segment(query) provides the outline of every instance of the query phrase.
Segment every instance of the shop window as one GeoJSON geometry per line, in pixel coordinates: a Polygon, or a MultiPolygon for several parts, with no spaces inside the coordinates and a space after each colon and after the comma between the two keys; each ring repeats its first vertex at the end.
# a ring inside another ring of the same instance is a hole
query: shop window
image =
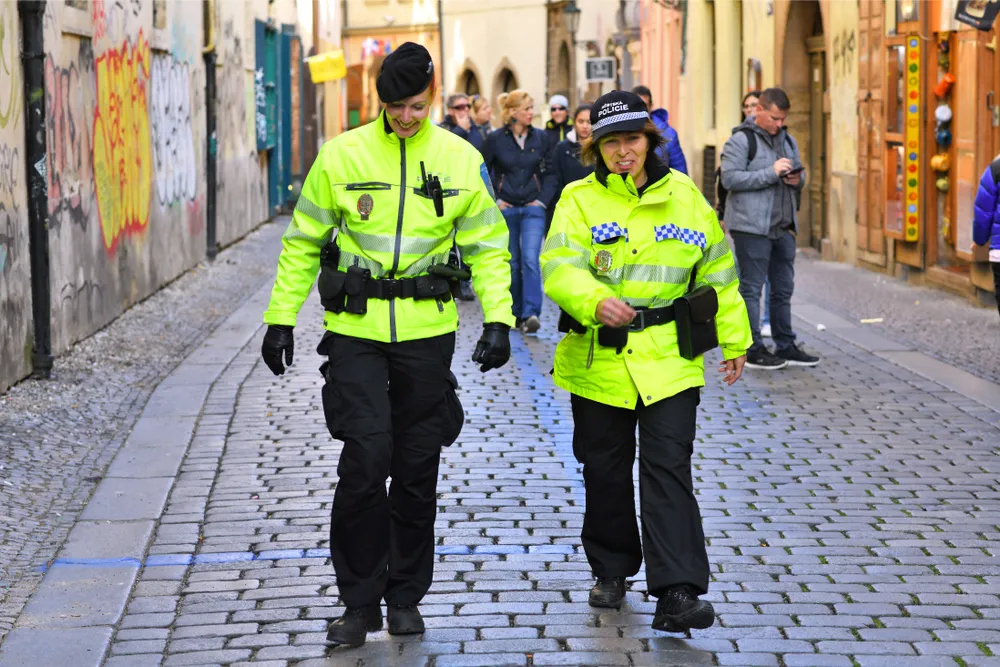
{"type": "Polygon", "coordinates": [[[902,238],[904,231],[904,173],[903,166],[905,162],[902,144],[890,143],[887,147],[887,171],[888,177],[885,182],[886,186],[885,227],[886,232],[894,235],[894,237],[902,238]]]}
{"type": "Polygon", "coordinates": [[[889,47],[888,62],[889,77],[888,81],[886,118],[887,132],[891,134],[900,134],[904,133],[905,113],[905,70],[906,50],[905,45],[894,45],[889,47]]]}

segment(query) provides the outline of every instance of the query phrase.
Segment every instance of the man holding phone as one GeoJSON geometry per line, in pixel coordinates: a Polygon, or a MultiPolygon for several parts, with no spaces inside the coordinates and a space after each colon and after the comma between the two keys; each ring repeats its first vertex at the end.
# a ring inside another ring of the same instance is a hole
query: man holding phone
{"type": "Polygon", "coordinates": [[[734,243],[740,276],[740,292],[746,302],[754,341],[747,355],[747,368],[775,370],[791,365],[816,366],[820,359],[804,351],[796,345],[796,336],[792,328],[790,302],[793,295],[798,205],[805,182],[805,174],[797,144],[784,127],[791,104],[781,88],[771,88],[762,92],[755,110],[734,132],[723,148],[721,163],[721,185],[728,191],[725,219],[734,243]],[[763,343],[760,331],[760,303],[762,287],[766,279],[771,283],[770,304],[772,337],[776,346],[774,353],[763,343]]]}

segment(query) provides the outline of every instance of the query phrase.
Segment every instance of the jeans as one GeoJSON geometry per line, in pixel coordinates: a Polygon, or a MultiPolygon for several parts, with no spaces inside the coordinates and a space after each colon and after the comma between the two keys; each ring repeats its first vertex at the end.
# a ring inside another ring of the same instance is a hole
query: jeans
{"type": "Polygon", "coordinates": [[[1000,262],[993,262],[991,266],[993,274],[995,289],[995,293],[998,307],[998,311],[1000,311],[1000,262]]]}
{"type": "Polygon", "coordinates": [[[770,324],[770,295],[771,289],[769,280],[766,280],[764,288],[764,310],[762,324],[766,326],[770,324]]]}
{"type": "Polygon", "coordinates": [[[790,303],[794,288],[794,265],[796,246],[795,238],[791,232],[785,232],[777,239],[742,233],[732,233],[739,267],[740,291],[746,304],[753,337],[753,345],[751,350],[758,351],[765,347],[760,334],[761,319],[760,312],[761,292],[765,281],[769,281],[771,287],[769,300],[772,334],[777,350],[782,351],[795,347],[796,336],[792,328],[790,303]]]}
{"type": "Polygon", "coordinates": [[[542,304],[542,286],[540,264],[540,257],[545,228],[545,209],[539,206],[508,207],[502,211],[508,227],[511,276],[511,291],[513,299],[513,312],[516,318],[526,319],[531,316],[540,316],[542,304]]]}

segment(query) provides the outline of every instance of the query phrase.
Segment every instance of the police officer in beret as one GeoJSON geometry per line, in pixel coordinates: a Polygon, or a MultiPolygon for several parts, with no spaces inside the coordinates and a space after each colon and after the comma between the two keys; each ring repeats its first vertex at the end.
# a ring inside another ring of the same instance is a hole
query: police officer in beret
{"type": "Polygon", "coordinates": [[[472,272],[473,286],[481,301],[485,325],[472,357],[483,372],[503,366],[510,357],[509,330],[513,323],[507,228],[496,205],[481,154],[468,141],[428,121],[436,89],[432,59],[425,47],[407,42],[384,59],[375,85],[384,108],[376,121],[337,136],[324,145],[306,179],[284,240],[275,283],[264,321],[268,326],[262,348],[263,360],[277,376],[293,361],[293,329],[298,313],[317,278],[326,331],[317,351],[329,359],[321,368],[325,381],[321,397],[330,434],[343,442],[331,517],[330,548],[344,614],[329,625],[327,640],[334,645],[358,646],[383,625],[381,602],[386,602],[389,634],[422,634],[425,625],[417,606],[432,584],[437,477],[441,448],[455,442],[465,421],[451,368],[459,317],[450,291],[460,272],[446,262],[455,243],[472,272]]]}

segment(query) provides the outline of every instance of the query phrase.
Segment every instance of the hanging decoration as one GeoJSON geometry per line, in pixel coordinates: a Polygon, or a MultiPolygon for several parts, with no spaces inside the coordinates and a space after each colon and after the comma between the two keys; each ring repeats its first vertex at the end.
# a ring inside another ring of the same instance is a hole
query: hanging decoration
{"type": "Polygon", "coordinates": [[[904,195],[905,208],[904,221],[904,240],[910,242],[919,241],[920,199],[920,82],[921,73],[920,68],[921,48],[920,41],[916,36],[907,39],[906,60],[906,122],[904,139],[906,161],[904,195]]]}

